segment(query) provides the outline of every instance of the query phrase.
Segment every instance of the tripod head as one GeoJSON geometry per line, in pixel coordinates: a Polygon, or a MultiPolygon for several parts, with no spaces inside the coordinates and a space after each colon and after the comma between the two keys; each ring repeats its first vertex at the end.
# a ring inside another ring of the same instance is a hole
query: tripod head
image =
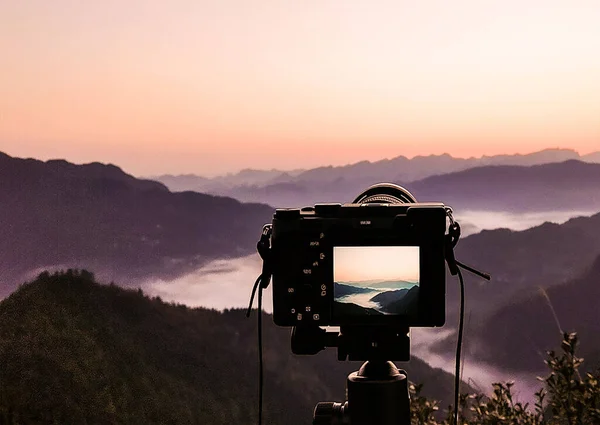
{"type": "Polygon", "coordinates": [[[362,425],[410,425],[410,400],[408,390],[408,380],[405,370],[399,370],[391,361],[374,360],[365,362],[359,370],[350,374],[347,380],[347,396],[348,400],[343,403],[329,402],[321,402],[316,405],[313,418],[313,425],[330,425],[339,424],[362,425]]]}
{"type": "Polygon", "coordinates": [[[315,354],[328,347],[338,348],[338,360],[363,361],[409,361],[410,355],[409,327],[405,326],[392,327],[354,326],[342,326],[339,331],[327,331],[317,326],[297,326],[292,328],[291,345],[292,353],[300,355],[310,355],[315,354]]]}

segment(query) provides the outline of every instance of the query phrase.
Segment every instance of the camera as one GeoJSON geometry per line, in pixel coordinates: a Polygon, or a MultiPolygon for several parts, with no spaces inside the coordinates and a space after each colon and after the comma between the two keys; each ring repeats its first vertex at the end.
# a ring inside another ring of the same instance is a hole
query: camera
{"type": "Polygon", "coordinates": [[[379,196],[364,196],[349,204],[325,203],[303,208],[277,209],[273,217],[271,243],[273,295],[273,320],[279,326],[302,327],[306,326],[375,327],[401,328],[443,326],[445,321],[445,237],[447,226],[447,207],[441,203],[417,203],[411,195],[405,199],[381,195],[382,188],[371,187],[379,196]]]}
{"type": "MultiPolygon", "coordinates": [[[[445,324],[445,287],[446,263],[451,275],[458,275],[461,291],[461,312],[458,335],[455,382],[455,422],[458,422],[459,367],[464,305],[464,281],[459,267],[488,280],[491,276],[456,260],[453,250],[460,238],[460,225],[454,220],[451,208],[441,203],[419,203],[409,191],[395,184],[381,183],[369,187],[350,204],[322,203],[302,208],[277,209],[271,224],[265,224],[257,249],[263,260],[262,271],[254,285],[247,314],[249,316],[257,288],[260,311],[263,290],[273,281],[273,319],[276,325],[292,327],[291,348],[294,354],[313,355],[329,347],[337,348],[338,360],[365,361],[359,370],[348,375],[346,386],[347,402],[319,402],[314,410],[313,424],[384,424],[411,423],[407,373],[395,366],[391,361],[408,361],[410,357],[410,327],[439,327],[445,324]],[[328,326],[340,328],[332,331],[328,326]]],[[[259,353],[262,369],[261,314],[259,314],[259,353]]]]}

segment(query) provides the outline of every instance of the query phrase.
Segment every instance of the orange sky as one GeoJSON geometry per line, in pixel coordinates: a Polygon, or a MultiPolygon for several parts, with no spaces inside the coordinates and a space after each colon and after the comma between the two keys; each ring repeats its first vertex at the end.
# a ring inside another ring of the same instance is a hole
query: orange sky
{"type": "Polygon", "coordinates": [[[413,246],[376,247],[372,246],[363,247],[334,247],[333,261],[334,265],[334,282],[368,281],[377,280],[386,281],[398,279],[410,282],[418,282],[420,273],[419,266],[419,247],[413,246]]]}
{"type": "Polygon", "coordinates": [[[293,168],[445,152],[460,156],[534,151],[548,147],[570,147],[584,153],[600,149],[600,1],[496,1],[304,0],[209,0],[108,0],[100,2],[65,0],[0,1],[0,152],[45,159],[59,156],[77,162],[113,162],[138,175],[192,172],[209,175],[245,168],[293,168]]]}

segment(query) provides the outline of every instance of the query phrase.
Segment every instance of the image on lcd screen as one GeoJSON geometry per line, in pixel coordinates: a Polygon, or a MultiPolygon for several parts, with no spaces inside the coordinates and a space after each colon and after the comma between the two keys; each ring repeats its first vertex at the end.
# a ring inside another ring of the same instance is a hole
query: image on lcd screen
{"type": "Polygon", "coordinates": [[[345,246],[343,247],[334,247],[333,257],[334,275],[334,308],[333,312],[335,316],[384,315],[415,315],[418,303],[419,279],[419,246],[369,246],[355,247],[345,246]]]}

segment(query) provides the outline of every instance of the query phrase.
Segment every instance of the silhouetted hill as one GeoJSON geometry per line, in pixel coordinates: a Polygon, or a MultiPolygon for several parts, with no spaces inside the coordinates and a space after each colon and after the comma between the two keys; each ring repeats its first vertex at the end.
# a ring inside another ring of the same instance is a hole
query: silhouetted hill
{"type": "MultiPolygon", "coordinates": [[[[271,219],[272,209],[265,205],[243,204],[233,199],[190,192],[172,193],[162,184],[152,181],[136,179],[115,166],[96,163],[84,165],[76,165],[60,160],[43,162],[31,159],[20,159],[1,154],[0,162],[0,279],[5,283],[23,278],[23,274],[39,268],[54,267],[93,267],[104,277],[121,280],[141,278],[148,275],[178,275],[214,257],[237,256],[253,252],[263,224],[271,219]]],[[[15,287],[1,286],[0,292],[5,294],[15,287]]]]}
{"type": "MultiPolygon", "coordinates": [[[[487,282],[467,272],[463,272],[465,279],[466,318],[467,334],[481,323],[494,320],[496,312],[508,305],[522,301],[536,291],[539,286],[548,287],[560,285],[578,278],[581,274],[600,254],[600,213],[590,217],[581,217],[572,219],[560,225],[548,223],[523,231],[513,231],[506,229],[492,230],[469,236],[460,241],[456,249],[456,258],[468,264],[492,274],[492,282],[487,282]]],[[[451,325],[457,323],[458,299],[459,288],[457,278],[447,274],[447,323],[451,325]]],[[[450,353],[455,349],[455,336],[453,335],[438,346],[438,350],[450,353]]],[[[520,326],[520,322],[498,322],[497,326],[507,326],[507,332],[516,331],[513,326],[520,326]]],[[[489,340],[494,338],[495,332],[489,332],[489,340]]],[[[573,314],[576,314],[576,306],[572,306],[573,314]]]]}
{"type": "Polygon", "coordinates": [[[490,166],[473,168],[463,171],[431,177],[410,184],[410,191],[422,202],[441,200],[457,209],[508,211],[537,211],[595,209],[600,209],[600,164],[594,164],[573,160],[563,162],[531,166],[490,166]]]}
{"type": "Polygon", "coordinates": [[[473,346],[477,349],[472,354],[480,358],[497,364],[504,368],[534,370],[539,370],[541,366],[540,361],[546,350],[551,349],[556,338],[564,332],[571,332],[576,330],[581,339],[580,355],[586,359],[586,367],[600,366],[600,311],[599,307],[600,293],[600,255],[582,276],[567,283],[550,287],[541,286],[529,288],[526,296],[520,301],[502,308],[478,327],[473,337],[479,342],[473,346]]]}
{"type": "Polygon", "coordinates": [[[367,288],[362,288],[357,286],[351,285],[341,284],[337,282],[334,282],[334,293],[336,297],[340,297],[353,294],[371,292],[371,290],[367,288]]]}
{"type": "Polygon", "coordinates": [[[419,292],[419,286],[414,286],[409,290],[399,299],[391,299],[389,298],[384,301],[379,301],[382,306],[383,311],[390,314],[401,315],[413,315],[417,313],[419,292]]]}
{"type": "Polygon", "coordinates": [[[361,306],[354,303],[350,303],[334,301],[333,310],[335,315],[343,317],[357,317],[373,315],[381,315],[383,314],[374,309],[361,306]]]}
{"type": "MultiPolygon", "coordinates": [[[[466,272],[465,277],[467,284],[467,305],[472,311],[487,313],[509,301],[514,301],[514,297],[527,289],[540,285],[556,285],[573,279],[600,254],[600,213],[589,217],[578,217],[561,224],[547,223],[522,231],[513,231],[506,229],[498,229],[479,233],[462,239],[456,247],[456,256],[459,260],[491,273],[494,279],[490,282],[486,282],[466,272]]],[[[458,290],[455,277],[448,276],[449,310],[455,309],[458,290]]]]}
{"type": "MultiPolygon", "coordinates": [[[[62,275],[41,274],[35,282],[26,284],[0,303],[0,418],[2,423],[203,424],[253,423],[256,419],[257,386],[256,316],[249,321],[242,310],[218,311],[164,303],[158,298],[149,299],[139,290],[125,290],[113,285],[105,286],[95,283],[90,272],[69,272],[62,275]]],[[[274,327],[270,315],[264,315],[265,352],[265,424],[310,424],[315,402],[343,399],[346,374],[360,366],[355,362],[338,362],[333,351],[305,357],[290,355],[289,329],[274,327]]],[[[409,376],[413,381],[426,383],[424,392],[435,398],[443,397],[443,405],[448,405],[452,392],[452,377],[415,359],[408,364],[409,376]]]]}
{"type": "Polygon", "coordinates": [[[399,290],[394,290],[382,292],[376,295],[369,300],[379,303],[380,305],[384,305],[388,304],[393,301],[397,300],[399,297],[403,297],[408,291],[408,289],[403,289],[399,290]]]}
{"type": "MultiPolygon", "coordinates": [[[[325,166],[303,171],[295,171],[290,173],[269,171],[255,171],[247,177],[242,173],[213,178],[208,180],[200,178],[195,182],[189,182],[189,176],[165,176],[156,178],[175,190],[189,189],[230,196],[244,201],[263,202],[278,207],[310,205],[319,202],[350,202],[359,192],[372,184],[383,181],[392,181],[407,185],[411,188],[413,182],[432,176],[457,172],[476,167],[501,165],[528,166],[572,160],[584,160],[590,162],[600,162],[593,153],[582,157],[575,151],[567,149],[549,149],[525,155],[502,155],[477,158],[455,158],[447,154],[440,155],[418,156],[410,159],[403,156],[374,162],[364,161],[343,166],[325,166]]],[[[496,193],[489,193],[487,198],[493,203],[492,195],[496,193]]],[[[448,198],[448,192],[443,197],[437,200],[448,198]]]]}

